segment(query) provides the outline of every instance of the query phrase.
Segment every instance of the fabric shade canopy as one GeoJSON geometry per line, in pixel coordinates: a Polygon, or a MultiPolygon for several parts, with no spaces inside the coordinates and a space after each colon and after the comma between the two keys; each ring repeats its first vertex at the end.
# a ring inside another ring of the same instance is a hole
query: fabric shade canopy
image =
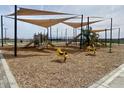
{"type": "MultiPolygon", "coordinates": [[[[17,10],[17,15],[22,15],[22,16],[26,15],[30,16],[31,15],[73,15],[71,14],[58,12],[49,11],[41,10],[29,9],[23,8],[19,8],[21,9],[17,10]]],[[[12,16],[16,13],[11,13],[13,14],[9,14],[8,16],[12,16]]]]}
{"type": "MultiPolygon", "coordinates": [[[[106,30],[107,31],[112,30],[110,29],[95,29],[91,31],[94,32],[102,32],[106,30]]],[[[113,30],[116,29],[120,29],[118,28],[112,28],[113,30]]]]}
{"type": "MultiPolygon", "coordinates": [[[[103,19],[105,19],[103,17],[93,16],[82,16],[85,18],[89,18],[87,17],[92,18],[103,19]]],[[[81,16],[79,16],[75,18],[80,19],[81,19],[81,16]]]]}
{"type": "Polygon", "coordinates": [[[104,29],[98,29],[94,30],[91,30],[91,32],[102,32],[106,30],[104,29]]]}
{"type": "MultiPolygon", "coordinates": [[[[74,28],[78,28],[81,27],[81,23],[73,22],[61,22],[63,23],[70,26],[74,28]]],[[[104,20],[100,20],[96,21],[93,21],[89,22],[89,24],[97,23],[98,22],[102,21],[104,20]]],[[[87,22],[83,22],[83,26],[89,25],[88,24],[87,22]]]]}
{"type": "Polygon", "coordinates": [[[53,19],[41,19],[43,20],[39,19],[41,20],[36,19],[38,20],[34,19],[17,19],[17,20],[29,23],[40,26],[47,28],[49,27],[57,24],[69,19],[73,18],[75,17],[70,17],[68,18],[53,19]]]}

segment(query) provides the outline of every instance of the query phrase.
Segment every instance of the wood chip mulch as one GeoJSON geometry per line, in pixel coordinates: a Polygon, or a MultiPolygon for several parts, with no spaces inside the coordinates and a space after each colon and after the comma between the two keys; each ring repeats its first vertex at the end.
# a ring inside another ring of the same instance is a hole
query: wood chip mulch
{"type": "Polygon", "coordinates": [[[24,48],[19,48],[18,51],[18,56],[17,58],[13,57],[13,49],[12,47],[8,47],[0,48],[3,52],[5,58],[16,79],[19,86],[22,87],[31,88],[38,87],[53,88],[51,87],[60,88],[70,88],[87,87],[91,85],[113,70],[119,66],[124,63],[124,45],[119,45],[121,46],[114,45],[112,49],[112,53],[108,53],[109,49],[110,48],[101,48],[97,50],[96,55],[97,56],[86,56],[86,53],[79,50],[80,49],[72,48],[67,48],[66,51],[68,52],[68,56],[69,56],[66,63],[63,63],[62,60],[64,60],[60,57],[57,57],[56,55],[56,51],[53,49],[48,49],[40,50],[32,48],[22,49],[24,48]]]}

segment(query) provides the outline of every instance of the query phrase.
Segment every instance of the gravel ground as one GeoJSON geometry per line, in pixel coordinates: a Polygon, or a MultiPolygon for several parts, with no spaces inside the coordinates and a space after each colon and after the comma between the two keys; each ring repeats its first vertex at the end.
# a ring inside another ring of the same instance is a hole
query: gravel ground
{"type": "Polygon", "coordinates": [[[11,70],[15,77],[20,87],[25,87],[27,88],[32,87],[30,88],[38,87],[53,88],[51,87],[60,88],[70,88],[87,87],[91,85],[96,81],[100,79],[105,75],[122,64],[124,63],[124,45],[116,46],[115,44],[112,49],[113,52],[112,53],[108,53],[109,49],[107,48],[101,48],[97,50],[96,56],[86,56],[86,53],[74,47],[72,48],[66,48],[66,52],[67,51],[69,56],[66,63],[61,62],[62,58],[60,57],[58,57],[57,58],[55,49],[50,49],[52,48],[41,50],[40,50],[32,48],[23,49],[21,48],[18,49],[18,57],[16,58],[13,57],[13,51],[12,47],[10,47],[0,48],[5,53],[3,53],[11,70]]]}

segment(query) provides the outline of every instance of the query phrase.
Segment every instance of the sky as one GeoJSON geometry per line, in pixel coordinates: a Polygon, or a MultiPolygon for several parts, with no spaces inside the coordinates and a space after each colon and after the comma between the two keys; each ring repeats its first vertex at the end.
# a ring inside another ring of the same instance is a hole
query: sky
{"type": "MultiPolygon", "coordinates": [[[[107,18],[113,18],[113,27],[122,29],[121,30],[121,38],[124,38],[124,19],[124,5],[114,5],[116,6],[108,5],[18,5],[18,7],[28,8],[33,9],[44,10],[53,11],[69,13],[80,15],[83,14],[85,16],[92,16],[103,17],[107,20],[101,21],[103,22],[96,23],[92,25],[89,25],[94,29],[101,29],[110,28],[110,20],[107,18]]],[[[18,21],[18,38],[24,38],[26,39],[33,38],[34,33],[38,33],[42,32],[44,33],[46,29],[47,28],[45,28],[38,26],[23,22],[18,21]]],[[[52,36],[55,37],[56,37],[56,32],[58,28],[59,33],[59,37],[65,38],[65,32],[67,29],[68,36],[71,37],[73,36],[73,28],[70,27],[66,25],[61,23],[62,24],[60,24],[53,26],[52,27],[52,36]]],[[[9,38],[13,38],[14,36],[14,21],[11,19],[5,18],[4,16],[4,28],[6,28],[7,33],[7,37],[9,38]]],[[[14,12],[14,6],[12,5],[0,5],[0,15],[6,15],[14,12]]],[[[50,18],[56,18],[59,16],[35,16],[35,17],[28,16],[26,17],[20,17],[23,18],[43,18],[41,19],[50,18]]],[[[114,30],[113,31],[113,38],[118,38],[118,29],[114,30]]],[[[104,32],[101,32],[99,33],[101,38],[104,38],[104,32]]],[[[97,19],[90,19],[90,21],[95,20],[99,20],[97,19]]],[[[80,23],[80,20],[69,20],[72,21],[79,21],[80,23]]],[[[108,39],[109,37],[109,30],[108,33],[108,39]]],[[[79,29],[78,32],[76,33],[80,33],[79,29]]],[[[83,20],[86,21],[86,19],[83,20]]]]}

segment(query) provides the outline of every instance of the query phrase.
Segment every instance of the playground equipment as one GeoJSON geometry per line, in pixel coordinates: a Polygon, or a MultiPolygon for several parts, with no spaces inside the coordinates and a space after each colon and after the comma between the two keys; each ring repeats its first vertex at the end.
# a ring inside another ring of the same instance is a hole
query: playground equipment
{"type": "Polygon", "coordinates": [[[70,44],[76,40],[77,42],[78,40],[77,39],[82,35],[83,36],[83,40],[81,40],[83,47],[84,51],[87,51],[89,56],[89,54],[91,54],[95,55],[96,53],[96,47],[98,47],[105,46],[104,41],[103,43],[100,39],[99,41],[99,34],[98,34],[95,32],[93,32],[91,27],[90,26],[88,31],[87,27],[85,30],[84,28],[82,32],[84,33],[80,34],[82,33],[79,34],[67,43],[66,46],[70,46],[68,45],[70,44]],[[92,52],[94,53],[91,53],[92,52]]]}
{"type": "Polygon", "coordinates": [[[88,46],[87,48],[87,52],[89,52],[85,55],[94,55],[95,57],[96,53],[96,48],[94,46],[93,44],[93,46],[88,46]]]}
{"type": "Polygon", "coordinates": [[[29,43],[24,46],[25,48],[29,47],[33,42],[34,44],[34,40],[31,40],[29,43]]]}
{"type": "Polygon", "coordinates": [[[52,46],[52,47],[56,46],[52,44],[51,41],[48,40],[48,36],[46,35],[41,34],[43,33],[41,33],[36,34],[35,32],[33,39],[34,40],[31,40],[28,44],[24,46],[26,48],[33,44],[34,44],[34,47],[37,47],[41,49],[42,48],[48,47],[48,45],[52,46]]]}
{"type": "Polygon", "coordinates": [[[79,34],[67,43],[66,42],[66,46],[68,46],[70,44],[74,41],[81,36],[81,33],[79,34]]]}
{"type": "Polygon", "coordinates": [[[66,60],[68,56],[66,51],[62,51],[61,48],[57,48],[57,56],[63,57],[64,58],[63,62],[66,62],[66,60]]]}
{"type": "MultiPolygon", "coordinates": [[[[90,43],[96,45],[98,43],[95,43],[99,41],[98,38],[99,40],[99,35],[94,32],[89,31],[87,30],[83,30],[83,35],[84,39],[83,42],[84,40],[83,45],[89,46],[90,43]]],[[[79,34],[71,40],[66,44],[67,46],[77,39],[81,36],[81,33],[79,34]]]]}

